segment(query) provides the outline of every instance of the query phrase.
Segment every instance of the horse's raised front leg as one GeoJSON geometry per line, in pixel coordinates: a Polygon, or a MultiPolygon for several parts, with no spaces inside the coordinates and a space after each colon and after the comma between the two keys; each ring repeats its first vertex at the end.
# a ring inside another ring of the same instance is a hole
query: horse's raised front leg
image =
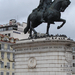
{"type": "Polygon", "coordinates": [[[60,19],[55,22],[64,22],[59,26],[56,28],[59,29],[66,23],[66,20],[62,19],[60,19]]]}
{"type": "Polygon", "coordinates": [[[46,33],[48,37],[49,35],[49,33],[50,23],[47,23],[47,30],[46,33]]]}

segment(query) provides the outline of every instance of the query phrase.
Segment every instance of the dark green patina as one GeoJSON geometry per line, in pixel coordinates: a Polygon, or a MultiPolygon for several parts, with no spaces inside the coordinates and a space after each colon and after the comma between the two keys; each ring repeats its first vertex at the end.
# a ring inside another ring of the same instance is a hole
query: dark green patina
{"type": "Polygon", "coordinates": [[[56,28],[59,29],[66,23],[66,20],[62,19],[61,18],[61,12],[64,12],[65,10],[71,2],[69,1],[71,0],[54,0],[52,3],[52,0],[40,0],[39,6],[35,9],[34,9],[30,15],[29,14],[27,22],[27,26],[24,30],[25,35],[28,31],[30,28],[30,38],[34,38],[32,36],[32,31],[33,31],[35,35],[35,39],[37,36],[37,32],[33,29],[42,23],[45,22],[43,23],[47,23],[47,29],[46,33],[48,37],[49,33],[50,24],[54,24],[54,22],[64,22],[59,26],[56,28]]]}

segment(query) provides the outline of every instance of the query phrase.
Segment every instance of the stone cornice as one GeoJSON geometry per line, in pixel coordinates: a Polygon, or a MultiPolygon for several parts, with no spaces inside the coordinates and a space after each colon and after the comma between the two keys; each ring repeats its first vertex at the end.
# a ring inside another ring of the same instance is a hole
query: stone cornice
{"type": "Polygon", "coordinates": [[[56,40],[52,39],[52,40],[45,38],[41,38],[43,39],[37,39],[25,40],[19,41],[15,44],[11,46],[16,49],[24,48],[35,47],[41,46],[45,46],[49,45],[47,46],[52,45],[64,45],[69,47],[72,46],[70,47],[75,46],[75,42],[71,40],[67,40],[61,39],[62,40],[54,39],[56,40]]]}

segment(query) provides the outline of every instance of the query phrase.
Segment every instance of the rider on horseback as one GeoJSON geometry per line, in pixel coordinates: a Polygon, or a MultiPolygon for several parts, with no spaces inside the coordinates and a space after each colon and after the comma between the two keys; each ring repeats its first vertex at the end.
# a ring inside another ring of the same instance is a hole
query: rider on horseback
{"type": "Polygon", "coordinates": [[[52,0],[40,0],[39,6],[32,11],[33,12],[41,12],[42,14],[41,18],[41,22],[45,22],[43,16],[43,14],[48,7],[49,6],[52,4],[52,0]]]}
{"type": "Polygon", "coordinates": [[[37,6],[39,7],[34,10],[33,11],[28,17],[27,21],[27,25],[24,30],[25,35],[28,31],[30,28],[30,36],[29,34],[30,38],[34,37],[32,35],[32,31],[33,31],[35,35],[34,36],[36,39],[37,37],[37,33],[34,28],[35,28],[41,24],[43,22],[40,20],[44,19],[45,21],[46,24],[47,22],[47,29],[46,33],[49,37],[49,32],[50,24],[54,23],[55,22],[62,22],[62,24],[56,28],[59,29],[66,23],[66,20],[62,19],[61,16],[61,12],[65,12],[64,11],[69,5],[71,3],[70,0],[54,0],[52,4],[50,1],[52,0],[41,0],[42,2],[43,3],[40,2],[39,6],[37,6]],[[48,1],[48,5],[47,3],[48,1]]]}

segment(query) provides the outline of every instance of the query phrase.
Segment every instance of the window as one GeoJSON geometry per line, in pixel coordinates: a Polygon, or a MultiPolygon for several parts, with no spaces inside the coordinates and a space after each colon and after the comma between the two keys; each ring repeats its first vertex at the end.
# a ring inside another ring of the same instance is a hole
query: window
{"type": "Polygon", "coordinates": [[[1,68],[4,68],[4,62],[1,62],[1,68]]]}
{"type": "Polygon", "coordinates": [[[7,42],[7,38],[5,37],[4,36],[4,41],[7,42]]]}
{"type": "Polygon", "coordinates": [[[0,37],[0,40],[2,40],[2,37],[0,37]]]}
{"type": "Polygon", "coordinates": [[[10,50],[10,46],[9,43],[7,49],[10,50]]]}
{"type": "Polygon", "coordinates": [[[17,38],[15,42],[19,41],[17,38]]]}
{"type": "Polygon", "coordinates": [[[9,27],[8,30],[13,30],[13,28],[11,27],[9,27]]]}
{"type": "Polygon", "coordinates": [[[14,63],[12,63],[12,69],[14,69],[14,63]]]}
{"type": "Polygon", "coordinates": [[[10,33],[8,35],[10,38],[10,33]]]}
{"type": "Polygon", "coordinates": [[[14,42],[14,39],[12,37],[11,42],[14,42]]]}
{"type": "Polygon", "coordinates": [[[75,67],[75,63],[73,63],[73,67],[75,67]]]}
{"type": "Polygon", "coordinates": [[[1,49],[4,50],[4,44],[2,42],[1,47],[1,49]]]}
{"type": "Polygon", "coordinates": [[[14,75],[14,73],[11,74],[14,75]]]}
{"type": "Polygon", "coordinates": [[[3,28],[1,28],[0,31],[3,31],[3,28]]]}
{"type": "Polygon", "coordinates": [[[11,63],[7,62],[7,68],[10,68],[10,64],[11,63]]]}
{"type": "Polygon", "coordinates": [[[7,72],[6,75],[9,75],[9,72],[7,72]]]}
{"type": "Polygon", "coordinates": [[[3,28],[0,30],[3,31],[3,28]]]}
{"type": "Polygon", "coordinates": [[[7,53],[7,58],[10,59],[10,53],[7,53]]]}
{"type": "Polygon", "coordinates": [[[5,29],[8,30],[8,28],[5,29]]]}
{"type": "Polygon", "coordinates": [[[6,33],[5,35],[7,35],[6,33]]]}
{"type": "Polygon", "coordinates": [[[1,32],[1,28],[0,30],[1,32]]]}
{"type": "Polygon", "coordinates": [[[75,51],[75,47],[73,47],[73,51],[75,51]]]}
{"type": "Polygon", "coordinates": [[[13,54],[13,61],[15,58],[15,54],[13,54]]]}
{"type": "Polygon", "coordinates": [[[13,30],[17,30],[17,27],[13,27],[13,30]]]}
{"type": "Polygon", "coordinates": [[[6,31],[6,28],[3,28],[3,31],[6,31]]]}
{"type": "Polygon", "coordinates": [[[1,58],[4,59],[4,52],[1,52],[1,58]]]}
{"type": "Polygon", "coordinates": [[[1,43],[0,45],[0,51],[1,49],[1,43]]]}
{"type": "Polygon", "coordinates": [[[4,75],[3,71],[2,73],[1,71],[1,75],[4,75]]]}
{"type": "Polygon", "coordinates": [[[73,56],[73,59],[75,59],[75,56],[73,56]]]}

